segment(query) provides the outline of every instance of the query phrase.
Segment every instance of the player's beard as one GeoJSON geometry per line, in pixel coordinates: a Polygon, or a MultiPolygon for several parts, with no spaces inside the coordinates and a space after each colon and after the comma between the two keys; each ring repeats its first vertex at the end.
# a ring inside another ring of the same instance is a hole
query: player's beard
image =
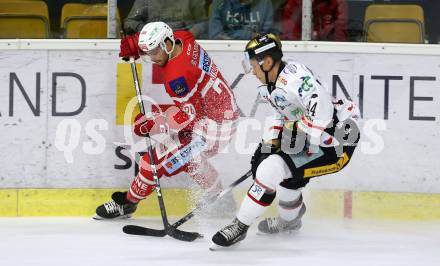
{"type": "Polygon", "coordinates": [[[165,67],[166,63],[167,65],[168,59],[156,61],[151,60],[151,58],[150,57],[146,55],[142,55],[141,57],[142,61],[148,64],[155,64],[161,67],[165,67]]]}
{"type": "Polygon", "coordinates": [[[167,58],[166,60],[157,62],[157,63],[155,62],[153,62],[161,67],[165,67],[168,61],[167,58]]]}

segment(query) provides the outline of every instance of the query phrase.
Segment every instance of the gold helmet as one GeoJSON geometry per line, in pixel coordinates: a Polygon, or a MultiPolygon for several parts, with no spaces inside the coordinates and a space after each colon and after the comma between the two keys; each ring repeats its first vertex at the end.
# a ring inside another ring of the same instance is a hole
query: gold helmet
{"type": "Polygon", "coordinates": [[[251,59],[255,57],[262,57],[266,54],[272,54],[278,52],[282,54],[282,45],[280,40],[279,37],[274,34],[270,33],[267,34],[262,36],[258,36],[250,40],[247,44],[245,50],[249,55],[250,60],[251,59]]]}
{"type": "Polygon", "coordinates": [[[281,41],[277,35],[269,33],[265,35],[260,35],[252,39],[246,44],[245,51],[245,59],[243,63],[244,68],[246,73],[250,72],[250,60],[255,58],[261,65],[265,55],[269,55],[273,58],[275,62],[281,61],[282,56],[283,57],[281,41]]]}

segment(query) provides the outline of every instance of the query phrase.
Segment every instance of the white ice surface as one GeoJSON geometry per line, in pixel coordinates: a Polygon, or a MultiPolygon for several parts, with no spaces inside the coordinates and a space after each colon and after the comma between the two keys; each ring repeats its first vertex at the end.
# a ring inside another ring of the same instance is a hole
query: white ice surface
{"type": "Polygon", "coordinates": [[[191,222],[181,228],[189,230],[196,230],[205,234],[205,238],[191,243],[183,242],[168,237],[160,238],[132,236],[126,235],[121,231],[121,227],[126,224],[146,225],[151,227],[160,228],[160,221],[146,218],[121,221],[96,221],[85,218],[0,218],[0,266],[82,266],[91,265],[95,266],[176,265],[263,265],[274,266],[278,265],[315,266],[333,265],[342,266],[366,265],[370,266],[383,265],[420,265],[425,266],[440,265],[440,222],[371,222],[346,220],[342,221],[326,220],[305,220],[302,230],[295,234],[280,236],[261,236],[255,234],[255,226],[252,227],[246,239],[236,247],[226,250],[208,251],[212,234],[229,220],[199,220],[199,223],[191,222]]]}

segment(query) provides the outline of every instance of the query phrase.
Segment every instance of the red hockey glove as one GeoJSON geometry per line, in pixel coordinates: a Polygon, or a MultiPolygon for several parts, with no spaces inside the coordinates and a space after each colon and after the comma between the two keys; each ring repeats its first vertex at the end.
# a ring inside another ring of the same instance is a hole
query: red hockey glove
{"type": "Polygon", "coordinates": [[[129,35],[121,39],[120,50],[119,56],[122,57],[123,60],[128,61],[130,57],[132,57],[136,60],[140,57],[139,52],[138,42],[139,36],[139,32],[137,32],[137,33],[133,35],[129,35]]]}
{"type": "Polygon", "coordinates": [[[169,128],[168,123],[167,125],[166,118],[162,114],[154,113],[153,114],[152,118],[148,118],[141,114],[141,113],[136,116],[135,120],[134,129],[134,133],[139,136],[145,136],[148,134],[156,134],[161,132],[164,133],[168,132],[169,128]]]}

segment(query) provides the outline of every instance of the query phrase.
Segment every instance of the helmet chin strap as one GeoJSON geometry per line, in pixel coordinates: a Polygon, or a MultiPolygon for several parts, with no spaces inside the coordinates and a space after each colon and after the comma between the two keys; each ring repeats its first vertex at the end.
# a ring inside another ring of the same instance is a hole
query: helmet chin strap
{"type": "Polygon", "coordinates": [[[167,50],[165,41],[161,42],[160,44],[161,48],[165,51],[168,56],[168,59],[171,59],[171,55],[174,50],[175,46],[175,41],[173,41],[169,40],[172,42],[172,47],[170,51],[167,50]]]}
{"type": "Polygon", "coordinates": [[[266,72],[263,68],[263,64],[264,60],[260,63],[260,69],[264,72],[265,76],[266,85],[269,93],[271,93],[275,88],[275,83],[270,81],[269,80],[269,72],[274,68],[275,64],[275,62],[272,62],[272,64],[269,70],[267,71],[266,72]]]}

